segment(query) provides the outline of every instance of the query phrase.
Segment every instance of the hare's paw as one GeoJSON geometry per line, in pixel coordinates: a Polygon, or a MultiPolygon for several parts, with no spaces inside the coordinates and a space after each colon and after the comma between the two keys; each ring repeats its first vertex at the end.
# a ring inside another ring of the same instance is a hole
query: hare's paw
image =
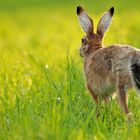
{"type": "Polygon", "coordinates": [[[133,113],[129,112],[131,113],[128,113],[126,117],[127,117],[127,120],[129,124],[130,122],[133,123],[134,121],[134,117],[133,113]]]}

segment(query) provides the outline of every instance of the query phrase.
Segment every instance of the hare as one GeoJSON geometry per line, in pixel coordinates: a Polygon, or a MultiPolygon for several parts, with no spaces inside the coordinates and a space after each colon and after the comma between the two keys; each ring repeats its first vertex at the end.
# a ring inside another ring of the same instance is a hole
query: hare
{"type": "Polygon", "coordinates": [[[98,32],[94,33],[94,27],[93,22],[92,20],[81,6],[77,6],[77,14],[82,28],[86,35],[82,40],[82,45],[80,48],[80,54],[84,59],[84,69],[87,87],[93,98],[97,104],[97,105],[103,100],[107,101],[109,96],[110,96],[115,92],[117,92],[117,95],[120,106],[127,117],[132,117],[133,115],[129,110],[127,105],[126,98],[126,91],[130,88],[134,87],[135,89],[140,90],[140,51],[137,49],[131,46],[127,45],[117,45],[117,44],[106,47],[103,46],[102,42],[104,35],[108,28],[111,22],[113,14],[114,14],[114,8],[112,7],[106,12],[104,13],[99,22],[97,26],[97,31],[98,32]]]}

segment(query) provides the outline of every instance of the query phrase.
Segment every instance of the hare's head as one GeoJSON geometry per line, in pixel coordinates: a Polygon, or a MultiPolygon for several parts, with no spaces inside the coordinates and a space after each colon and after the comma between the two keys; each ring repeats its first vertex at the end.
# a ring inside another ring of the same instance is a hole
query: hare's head
{"type": "Polygon", "coordinates": [[[86,38],[85,36],[83,40],[82,38],[82,45],[81,50],[84,50],[84,55],[87,54],[88,54],[102,47],[102,40],[104,36],[104,35],[108,28],[111,22],[112,17],[114,13],[114,9],[113,7],[108,10],[108,11],[104,13],[99,22],[97,27],[97,31],[98,32],[94,33],[94,27],[93,20],[92,20],[81,6],[78,6],[77,9],[77,13],[81,26],[83,30],[86,34],[86,38]],[[83,43],[86,42],[85,44],[83,43]]]}

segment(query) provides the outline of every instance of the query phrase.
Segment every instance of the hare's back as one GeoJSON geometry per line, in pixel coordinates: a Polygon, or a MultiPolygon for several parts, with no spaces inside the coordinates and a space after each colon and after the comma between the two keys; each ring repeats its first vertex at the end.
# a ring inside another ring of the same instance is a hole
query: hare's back
{"type": "Polygon", "coordinates": [[[100,49],[93,54],[92,58],[92,62],[94,66],[94,70],[98,73],[102,73],[106,75],[109,72],[113,70],[115,71],[117,69],[124,68],[128,69],[128,68],[124,66],[129,65],[129,60],[130,54],[134,52],[135,51],[137,51],[134,48],[128,45],[111,45],[111,46],[103,48],[100,49]]]}

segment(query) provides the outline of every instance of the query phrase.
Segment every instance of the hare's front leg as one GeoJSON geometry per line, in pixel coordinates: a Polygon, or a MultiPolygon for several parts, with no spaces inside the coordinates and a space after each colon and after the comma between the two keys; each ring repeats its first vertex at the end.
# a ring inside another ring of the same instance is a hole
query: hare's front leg
{"type": "Polygon", "coordinates": [[[96,104],[98,104],[99,100],[97,94],[96,96],[94,89],[93,91],[93,86],[90,82],[89,84],[88,82],[87,87],[93,98],[96,104]]]}
{"type": "Polygon", "coordinates": [[[126,79],[122,76],[118,76],[117,83],[117,88],[118,92],[117,90],[118,98],[119,102],[121,107],[123,111],[126,115],[128,119],[131,119],[133,116],[134,115],[130,112],[129,111],[126,98],[125,84],[125,80],[123,79],[126,79]]]}
{"type": "Polygon", "coordinates": [[[101,103],[98,96],[95,92],[93,88],[93,84],[91,83],[89,83],[88,82],[87,87],[93,98],[96,104],[96,113],[97,119],[99,117],[100,113],[100,103],[101,103]]]}

